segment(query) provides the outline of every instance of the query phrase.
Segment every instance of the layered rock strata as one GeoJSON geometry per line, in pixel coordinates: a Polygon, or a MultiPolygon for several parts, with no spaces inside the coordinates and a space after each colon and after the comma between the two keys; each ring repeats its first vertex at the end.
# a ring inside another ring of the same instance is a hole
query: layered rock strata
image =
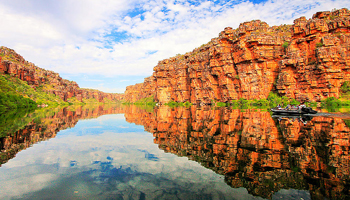
{"type": "Polygon", "coordinates": [[[270,26],[266,23],[258,20],[242,23],[237,29],[227,28],[207,44],[203,45],[191,52],[161,61],[155,66],[153,75],[144,82],[127,88],[125,94],[125,99],[133,102],[153,94],[156,102],[165,103],[172,101],[181,102],[188,101],[195,104],[202,103],[209,104],[213,101],[228,102],[239,98],[250,99],[266,99],[271,91],[276,92],[283,96],[296,99],[300,101],[319,101],[329,97],[339,97],[339,90],[344,81],[350,81],[350,74],[349,70],[350,62],[350,12],[346,8],[330,12],[318,12],[310,20],[302,17],[295,20],[293,25],[270,26]]]}
{"type": "Polygon", "coordinates": [[[60,97],[64,101],[68,101],[69,98],[75,97],[79,101],[83,101],[83,99],[95,99],[102,102],[108,99],[110,101],[118,101],[122,100],[123,94],[110,93],[106,93],[96,90],[80,88],[76,82],[67,80],[62,78],[58,73],[40,68],[29,62],[25,60],[22,56],[18,54],[13,50],[2,46],[0,49],[0,73],[9,74],[27,82],[31,86],[35,88],[39,87],[44,88],[45,91],[56,95],[60,97]]]}

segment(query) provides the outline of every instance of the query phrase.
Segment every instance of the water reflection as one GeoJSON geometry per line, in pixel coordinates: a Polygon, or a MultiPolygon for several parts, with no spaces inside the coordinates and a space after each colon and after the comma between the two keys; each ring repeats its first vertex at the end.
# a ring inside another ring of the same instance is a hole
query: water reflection
{"type": "MultiPolygon", "coordinates": [[[[185,156],[220,174],[225,175],[225,181],[234,188],[245,187],[252,195],[268,198],[278,198],[281,194],[276,192],[285,189],[309,190],[312,199],[345,199],[349,198],[349,148],[350,130],[347,124],[347,119],[331,116],[298,117],[294,118],[285,117],[273,118],[268,111],[252,110],[241,111],[224,108],[177,108],[161,107],[154,110],[154,114],[148,116],[144,115],[138,118],[138,123],[144,125],[155,137],[154,141],[162,150],[181,156],[185,156]]],[[[126,114],[126,119],[132,122],[135,115],[130,120],[126,114]]]]}
{"type": "Polygon", "coordinates": [[[350,198],[349,193],[349,143],[350,137],[349,120],[338,116],[291,117],[285,116],[272,117],[269,112],[261,110],[247,110],[243,111],[226,108],[197,107],[184,108],[157,107],[153,109],[145,109],[134,106],[115,106],[105,107],[99,106],[94,108],[88,107],[67,108],[27,115],[28,124],[6,137],[1,138],[1,163],[5,163],[0,169],[0,186],[6,190],[0,192],[4,198],[64,198],[87,197],[97,199],[157,199],[257,199],[261,198],[276,199],[345,199],[350,198]],[[33,148],[27,148],[38,142],[33,148]],[[26,151],[18,152],[27,147],[26,151]],[[97,118],[90,120],[80,119],[97,118]]]}
{"type": "Polygon", "coordinates": [[[116,106],[94,106],[90,105],[91,106],[64,107],[66,108],[49,108],[43,109],[30,113],[22,113],[19,115],[17,111],[13,113],[6,113],[8,114],[1,117],[8,120],[1,121],[2,125],[0,131],[0,166],[15,156],[17,152],[27,148],[36,143],[47,140],[56,136],[57,132],[69,128],[74,127],[80,119],[95,118],[102,115],[117,113],[124,113],[124,107],[116,106]]]}

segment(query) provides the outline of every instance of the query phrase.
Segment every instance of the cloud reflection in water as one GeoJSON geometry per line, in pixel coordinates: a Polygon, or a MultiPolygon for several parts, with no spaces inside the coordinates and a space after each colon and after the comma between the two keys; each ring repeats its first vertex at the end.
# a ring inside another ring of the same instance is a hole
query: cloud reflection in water
{"type": "Polygon", "coordinates": [[[105,115],[96,119],[82,120],[73,128],[60,131],[55,138],[36,144],[32,147],[20,152],[16,156],[0,168],[0,179],[1,197],[5,199],[15,198],[36,199],[54,198],[59,199],[82,197],[92,199],[105,199],[109,198],[118,199],[223,199],[262,199],[248,194],[245,188],[231,188],[224,182],[223,177],[193,161],[186,158],[163,152],[153,141],[153,137],[150,133],[143,131],[143,127],[127,123],[123,115],[105,115]]]}

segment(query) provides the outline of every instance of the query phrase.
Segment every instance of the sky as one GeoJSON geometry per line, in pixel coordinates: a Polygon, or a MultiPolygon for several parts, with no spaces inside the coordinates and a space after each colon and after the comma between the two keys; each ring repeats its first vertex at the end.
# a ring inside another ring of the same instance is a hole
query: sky
{"type": "Polygon", "coordinates": [[[259,19],[266,22],[271,26],[283,24],[292,24],[294,19],[304,16],[310,19],[315,12],[344,8],[350,8],[350,0],[235,0],[231,1],[221,0],[195,0],[191,1],[179,0],[67,0],[0,0],[0,45],[13,49],[27,60],[39,67],[57,72],[64,78],[78,83],[80,87],[97,89],[106,92],[123,93],[126,86],[143,82],[144,78],[151,76],[158,61],[189,52],[216,37],[226,27],[237,28],[242,22],[259,19]]]}

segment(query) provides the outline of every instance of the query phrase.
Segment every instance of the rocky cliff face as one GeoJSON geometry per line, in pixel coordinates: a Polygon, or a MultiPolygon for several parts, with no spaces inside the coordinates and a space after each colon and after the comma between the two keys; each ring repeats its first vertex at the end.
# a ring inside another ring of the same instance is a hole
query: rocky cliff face
{"type": "Polygon", "coordinates": [[[162,104],[170,101],[198,103],[211,103],[212,100],[226,102],[240,98],[251,99],[266,99],[271,91],[276,92],[282,95],[302,101],[319,101],[328,97],[339,97],[339,89],[345,81],[350,81],[350,74],[349,70],[350,62],[350,13],[348,9],[341,9],[331,12],[317,12],[311,20],[304,17],[295,20],[293,25],[270,26],[266,23],[258,20],[242,23],[237,29],[227,28],[219,34],[218,38],[212,39],[209,43],[202,46],[189,53],[160,61],[154,68],[154,74],[143,83],[127,87],[125,94],[125,98],[131,101],[136,101],[150,94],[155,94],[154,99],[162,104]]]}
{"type": "Polygon", "coordinates": [[[2,46],[0,49],[0,73],[9,74],[27,82],[31,87],[36,88],[41,87],[47,92],[54,94],[58,96],[65,101],[72,97],[76,97],[78,101],[83,101],[83,99],[96,99],[100,102],[107,100],[113,101],[117,101],[122,100],[123,94],[118,94],[106,93],[96,90],[86,89],[80,88],[76,82],[67,80],[60,77],[58,73],[40,68],[29,62],[25,60],[22,56],[18,54],[13,50],[2,46]]]}
{"type": "Polygon", "coordinates": [[[126,87],[125,95],[123,99],[124,101],[131,102],[135,102],[141,99],[149,97],[153,95],[154,95],[156,86],[155,83],[155,78],[151,76],[152,77],[149,77],[145,78],[143,83],[141,83],[129,86],[126,87]]]}

